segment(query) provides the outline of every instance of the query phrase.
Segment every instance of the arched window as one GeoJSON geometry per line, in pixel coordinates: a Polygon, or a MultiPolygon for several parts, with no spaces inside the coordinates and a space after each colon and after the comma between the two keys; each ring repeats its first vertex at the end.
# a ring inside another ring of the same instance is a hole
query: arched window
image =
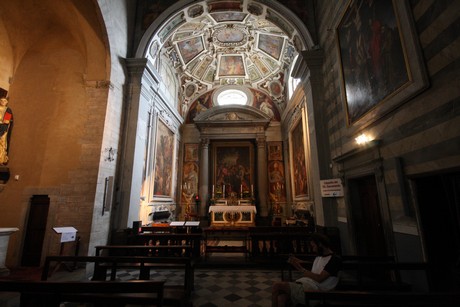
{"type": "Polygon", "coordinates": [[[248,98],[245,92],[242,91],[237,89],[228,89],[221,92],[217,95],[217,104],[220,105],[246,105],[248,101],[248,98]]]}

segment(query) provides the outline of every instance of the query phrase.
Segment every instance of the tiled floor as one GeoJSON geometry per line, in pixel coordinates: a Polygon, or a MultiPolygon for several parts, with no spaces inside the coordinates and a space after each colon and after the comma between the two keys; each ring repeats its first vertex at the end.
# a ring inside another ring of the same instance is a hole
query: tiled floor
{"type": "MultiPolygon", "coordinates": [[[[223,307],[227,306],[256,307],[262,307],[271,306],[271,287],[274,282],[280,279],[280,271],[276,270],[266,270],[246,269],[242,270],[220,269],[195,269],[195,288],[192,299],[194,307],[223,307]]],[[[151,273],[151,279],[162,279],[166,280],[166,285],[171,284],[179,284],[183,283],[183,274],[179,271],[160,271],[151,273]]],[[[137,272],[133,274],[126,271],[119,275],[122,280],[137,278],[137,272]]]]}
{"type": "MultiPolygon", "coordinates": [[[[210,258],[208,263],[203,264],[195,269],[195,287],[192,298],[193,307],[223,307],[230,306],[245,307],[249,306],[254,307],[258,306],[263,307],[271,306],[271,288],[273,283],[281,279],[281,274],[279,269],[257,269],[249,263],[245,262],[244,257],[238,259],[238,255],[229,255],[221,254],[210,258]],[[224,263],[224,268],[220,265],[224,263]]],[[[175,270],[151,271],[151,279],[156,279],[167,280],[166,285],[183,284],[183,273],[175,270]]],[[[0,295],[0,307],[13,307],[20,306],[16,295],[7,297],[0,295]]],[[[61,280],[69,278],[73,279],[77,276],[83,276],[82,272],[74,272],[70,273],[64,270],[62,272],[58,271],[51,279],[56,279],[61,280]]],[[[121,280],[138,279],[138,271],[120,271],[117,277],[121,280]]],[[[27,272],[22,272],[21,275],[27,275],[27,272]]]]}

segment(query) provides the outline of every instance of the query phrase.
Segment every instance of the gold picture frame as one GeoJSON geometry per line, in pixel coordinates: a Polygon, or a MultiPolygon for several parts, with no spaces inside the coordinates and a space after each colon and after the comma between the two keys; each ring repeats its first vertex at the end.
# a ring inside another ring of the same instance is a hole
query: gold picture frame
{"type": "Polygon", "coordinates": [[[172,199],[173,193],[173,179],[175,171],[174,166],[176,161],[174,157],[175,157],[176,144],[174,132],[159,118],[157,121],[155,144],[155,160],[153,172],[154,172],[153,181],[153,198],[165,198],[172,199]]]}
{"type": "Polygon", "coordinates": [[[336,28],[336,36],[340,66],[341,90],[346,112],[348,127],[361,127],[372,123],[395,109],[403,103],[423,90],[428,86],[428,80],[425,68],[422,61],[420,48],[409,6],[406,0],[393,1],[389,0],[368,2],[351,0],[348,3],[336,28]]]}
{"type": "Polygon", "coordinates": [[[309,155],[307,154],[308,142],[308,130],[306,127],[304,110],[303,108],[298,111],[301,113],[295,121],[289,133],[290,160],[290,164],[292,188],[292,193],[294,200],[310,200],[311,196],[310,178],[309,171],[309,155]]]}

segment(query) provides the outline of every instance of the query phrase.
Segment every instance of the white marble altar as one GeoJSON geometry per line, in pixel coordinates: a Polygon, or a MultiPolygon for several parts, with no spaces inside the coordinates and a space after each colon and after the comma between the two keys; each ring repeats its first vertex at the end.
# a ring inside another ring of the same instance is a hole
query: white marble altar
{"type": "Polygon", "coordinates": [[[211,226],[255,226],[255,215],[257,211],[255,206],[249,205],[225,206],[227,205],[214,205],[209,207],[209,212],[211,215],[211,226]]]}

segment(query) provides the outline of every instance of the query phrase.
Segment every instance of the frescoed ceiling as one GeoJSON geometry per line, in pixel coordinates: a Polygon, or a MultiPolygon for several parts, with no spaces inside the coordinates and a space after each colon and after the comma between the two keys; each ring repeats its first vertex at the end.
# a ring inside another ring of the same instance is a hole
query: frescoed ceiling
{"type": "Polygon", "coordinates": [[[152,41],[148,56],[155,61],[168,62],[177,72],[181,87],[179,95],[184,115],[197,98],[216,88],[224,86],[242,86],[251,88],[267,96],[280,111],[284,108],[287,87],[285,83],[297,52],[303,48],[298,37],[296,30],[278,13],[258,2],[229,0],[229,1],[198,2],[172,17],[169,21],[157,34],[156,39],[152,41]]]}

